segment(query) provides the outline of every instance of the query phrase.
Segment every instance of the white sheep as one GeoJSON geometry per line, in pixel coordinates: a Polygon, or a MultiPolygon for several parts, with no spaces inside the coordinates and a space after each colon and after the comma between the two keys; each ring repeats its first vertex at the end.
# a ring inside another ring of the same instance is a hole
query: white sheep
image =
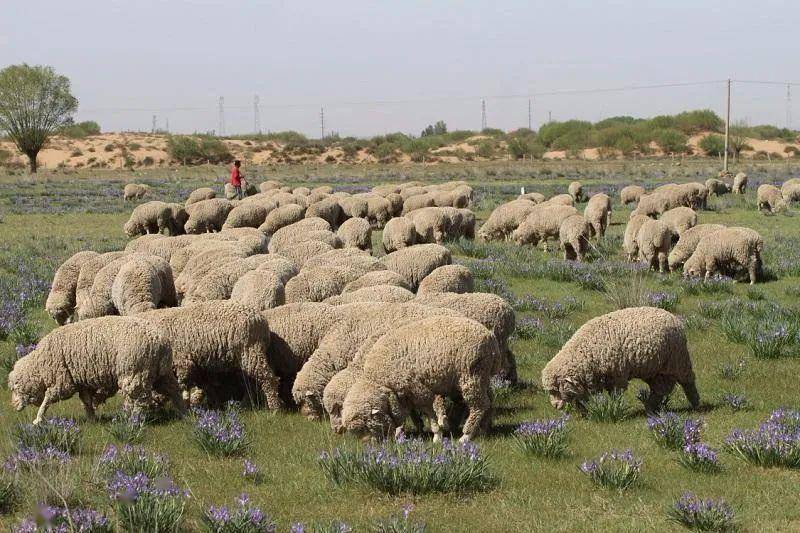
{"type": "Polygon", "coordinates": [[[648,264],[651,269],[664,273],[668,271],[668,256],[672,239],[672,233],[668,225],[659,220],[648,220],[643,223],[636,236],[636,243],[641,260],[648,264]]]}
{"type": "Polygon", "coordinates": [[[620,192],[620,200],[623,205],[627,205],[631,203],[638,203],[640,199],[646,192],[645,188],[641,186],[635,185],[630,185],[623,188],[620,192]]]}
{"type": "Polygon", "coordinates": [[[387,254],[416,244],[416,228],[414,223],[409,217],[394,217],[384,226],[382,237],[382,245],[384,250],[387,254]]]}
{"type": "Polygon", "coordinates": [[[758,210],[772,213],[784,210],[788,206],[786,199],[784,199],[780,189],[773,185],[769,184],[761,184],[757,190],[757,206],[758,210]]]}
{"type": "Polygon", "coordinates": [[[379,260],[389,269],[403,276],[412,291],[416,291],[421,281],[435,269],[441,266],[452,263],[452,257],[450,251],[445,247],[435,244],[419,244],[392,252],[379,260]]]}
{"type": "Polygon", "coordinates": [[[215,232],[220,231],[228,215],[233,208],[233,204],[229,201],[225,199],[213,198],[214,199],[203,200],[192,204],[187,210],[189,216],[184,226],[186,233],[193,234],[208,232],[215,232]]]}
{"type": "Polygon", "coordinates": [[[351,218],[342,223],[339,227],[336,233],[340,239],[344,247],[352,247],[368,251],[372,249],[372,228],[368,220],[363,218],[351,218]]]}
{"type": "Polygon", "coordinates": [[[561,222],[570,216],[577,214],[577,210],[573,207],[560,205],[545,205],[541,204],[532,211],[513,233],[512,237],[515,242],[520,245],[530,244],[535,246],[542,241],[545,250],[548,250],[547,241],[550,238],[558,238],[558,234],[561,222]]]}
{"type": "Polygon", "coordinates": [[[435,269],[422,280],[417,290],[418,294],[432,293],[442,293],[446,292],[455,293],[470,293],[474,291],[474,281],[471,271],[467,268],[461,265],[445,265],[435,269]]]}
{"type": "Polygon", "coordinates": [[[55,272],[49,293],[45,304],[45,308],[50,316],[60,325],[67,323],[75,312],[76,300],[76,290],[81,269],[84,264],[100,255],[93,251],[80,251],[68,258],[55,272]]]}
{"type": "Polygon", "coordinates": [[[723,224],[699,224],[683,232],[670,253],[668,259],[669,268],[673,271],[682,266],[686,261],[694,252],[700,240],[704,237],[725,228],[723,224]]]}
{"type": "Polygon", "coordinates": [[[607,228],[610,222],[612,207],[610,196],[600,193],[592,196],[589,200],[584,211],[584,217],[589,222],[592,236],[604,237],[607,228]]]}
{"type": "Polygon", "coordinates": [[[583,262],[585,260],[585,256],[589,243],[589,239],[591,235],[591,225],[584,216],[575,214],[564,219],[561,224],[559,230],[559,238],[560,246],[564,252],[564,260],[583,262]]]}
{"type": "Polygon", "coordinates": [[[750,284],[757,282],[761,276],[762,264],[763,240],[757,232],[748,228],[738,227],[731,227],[722,229],[702,237],[698,243],[693,254],[686,261],[684,265],[684,276],[703,276],[707,279],[716,274],[738,275],[740,270],[747,271],[750,284]]]}

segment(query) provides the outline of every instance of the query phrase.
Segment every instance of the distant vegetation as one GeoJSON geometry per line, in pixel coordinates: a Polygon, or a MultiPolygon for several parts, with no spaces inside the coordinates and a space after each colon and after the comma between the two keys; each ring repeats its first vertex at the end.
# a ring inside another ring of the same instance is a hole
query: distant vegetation
{"type": "Polygon", "coordinates": [[[167,151],[172,158],[184,164],[225,163],[232,161],[233,157],[225,144],[217,138],[205,135],[186,136],[184,135],[175,135],[169,137],[167,141],[167,151]]]}
{"type": "Polygon", "coordinates": [[[69,138],[80,139],[93,135],[99,135],[101,131],[100,125],[96,122],[92,121],[85,121],[65,126],[59,133],[69,138]]]}

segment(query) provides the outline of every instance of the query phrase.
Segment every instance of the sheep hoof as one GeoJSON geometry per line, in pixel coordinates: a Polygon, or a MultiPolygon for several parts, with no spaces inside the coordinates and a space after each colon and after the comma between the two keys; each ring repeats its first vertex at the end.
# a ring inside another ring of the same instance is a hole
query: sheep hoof
{"type": "Polygon", "coordinates": [[[471,441],[471,436],[467,434],[464,434],[459,440],[460,443],[467,443],[471,441]]]}
{"type": "Polygon", "coordinates": [[[37,417],[33,422],[33,425],[39,425],[41,423],[42,419],[37,417]]]}
{"type": "Polygon", "coordinates": [[[433,441],[434,443],[438,443],[442,441],[442,437],[440,433],[435,433],[433,436],[433,441]]]}

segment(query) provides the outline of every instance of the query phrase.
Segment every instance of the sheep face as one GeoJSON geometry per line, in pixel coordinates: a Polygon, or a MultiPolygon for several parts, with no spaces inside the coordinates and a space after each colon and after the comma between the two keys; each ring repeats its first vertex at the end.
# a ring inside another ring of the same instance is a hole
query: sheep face
{"type": "Polygon", "coordinates": [[[364,440],[371,438],[376,440],[384,438],[392,434],[397,426],[391,414],[390,393],[389,389],[365,382],[357,382],[350,390],[342,408],[342,424],[344,428],[364,440]]]}
{"type": "Polygon", "coordinates": [[[568,405],[579,406],[582,400],[585,396],[585,392],[573,378],[554,378],[548,388],[548,392],[551,405],[558,410],[562,410],[568,405]]]}
{"type": "Polygon", "coordinates": [[[51,318],[60,325],[66,324],[71,314],[69,310],[70,306],[65,295],[51,293],[51,294],[48,298],[46,309],[51,318]]]}
{"type": "Polygon", "coordinates": [[[131,238],[141,233],[137,224],[131,221],[125,223],[123,228],[126,235],[131,238]]]}
{"type": "Polygon", "coordinates": [[[8,376],[8,383],[11,394],[11,404],[16,411],[22,411],[26,406],[33,405],[39,406],[44,399],[45,387],[39,380],[31,379],[24,379],[31,376],[21,376],[19,371],[16,369],[10,372],[8,376]]]}

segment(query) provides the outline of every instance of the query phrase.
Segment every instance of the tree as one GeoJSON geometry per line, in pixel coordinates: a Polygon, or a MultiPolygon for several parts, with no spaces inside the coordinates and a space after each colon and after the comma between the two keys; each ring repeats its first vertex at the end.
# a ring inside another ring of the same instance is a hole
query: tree
{"type": "Polygon", "coordinates": [[[725,141],[723,136],[714,134],[710,134],[699,141],[698,145],[708,156],[719,156],[725,153],[725,141]]]}
{"type": "Polygon", "coordinates": [[[420,136],[423,137],[438,135],[442,135],[447,133],[447,126],[445,122],[440,120],[433,125],[429,125],[422,131],[420,136]]]}
{"type": "Polygon", "coordinates": [[[8,66],[0,72],[0,130],[6,131],[19,150],[29,158],[31,174],[37,171],[37,156],[49,137],[57,131],[72,123],[72,116],[78,108],[78,100],[70,93],[70,82],[68,78],[57,74],[51,67],[22,65],[8,66]]]}

